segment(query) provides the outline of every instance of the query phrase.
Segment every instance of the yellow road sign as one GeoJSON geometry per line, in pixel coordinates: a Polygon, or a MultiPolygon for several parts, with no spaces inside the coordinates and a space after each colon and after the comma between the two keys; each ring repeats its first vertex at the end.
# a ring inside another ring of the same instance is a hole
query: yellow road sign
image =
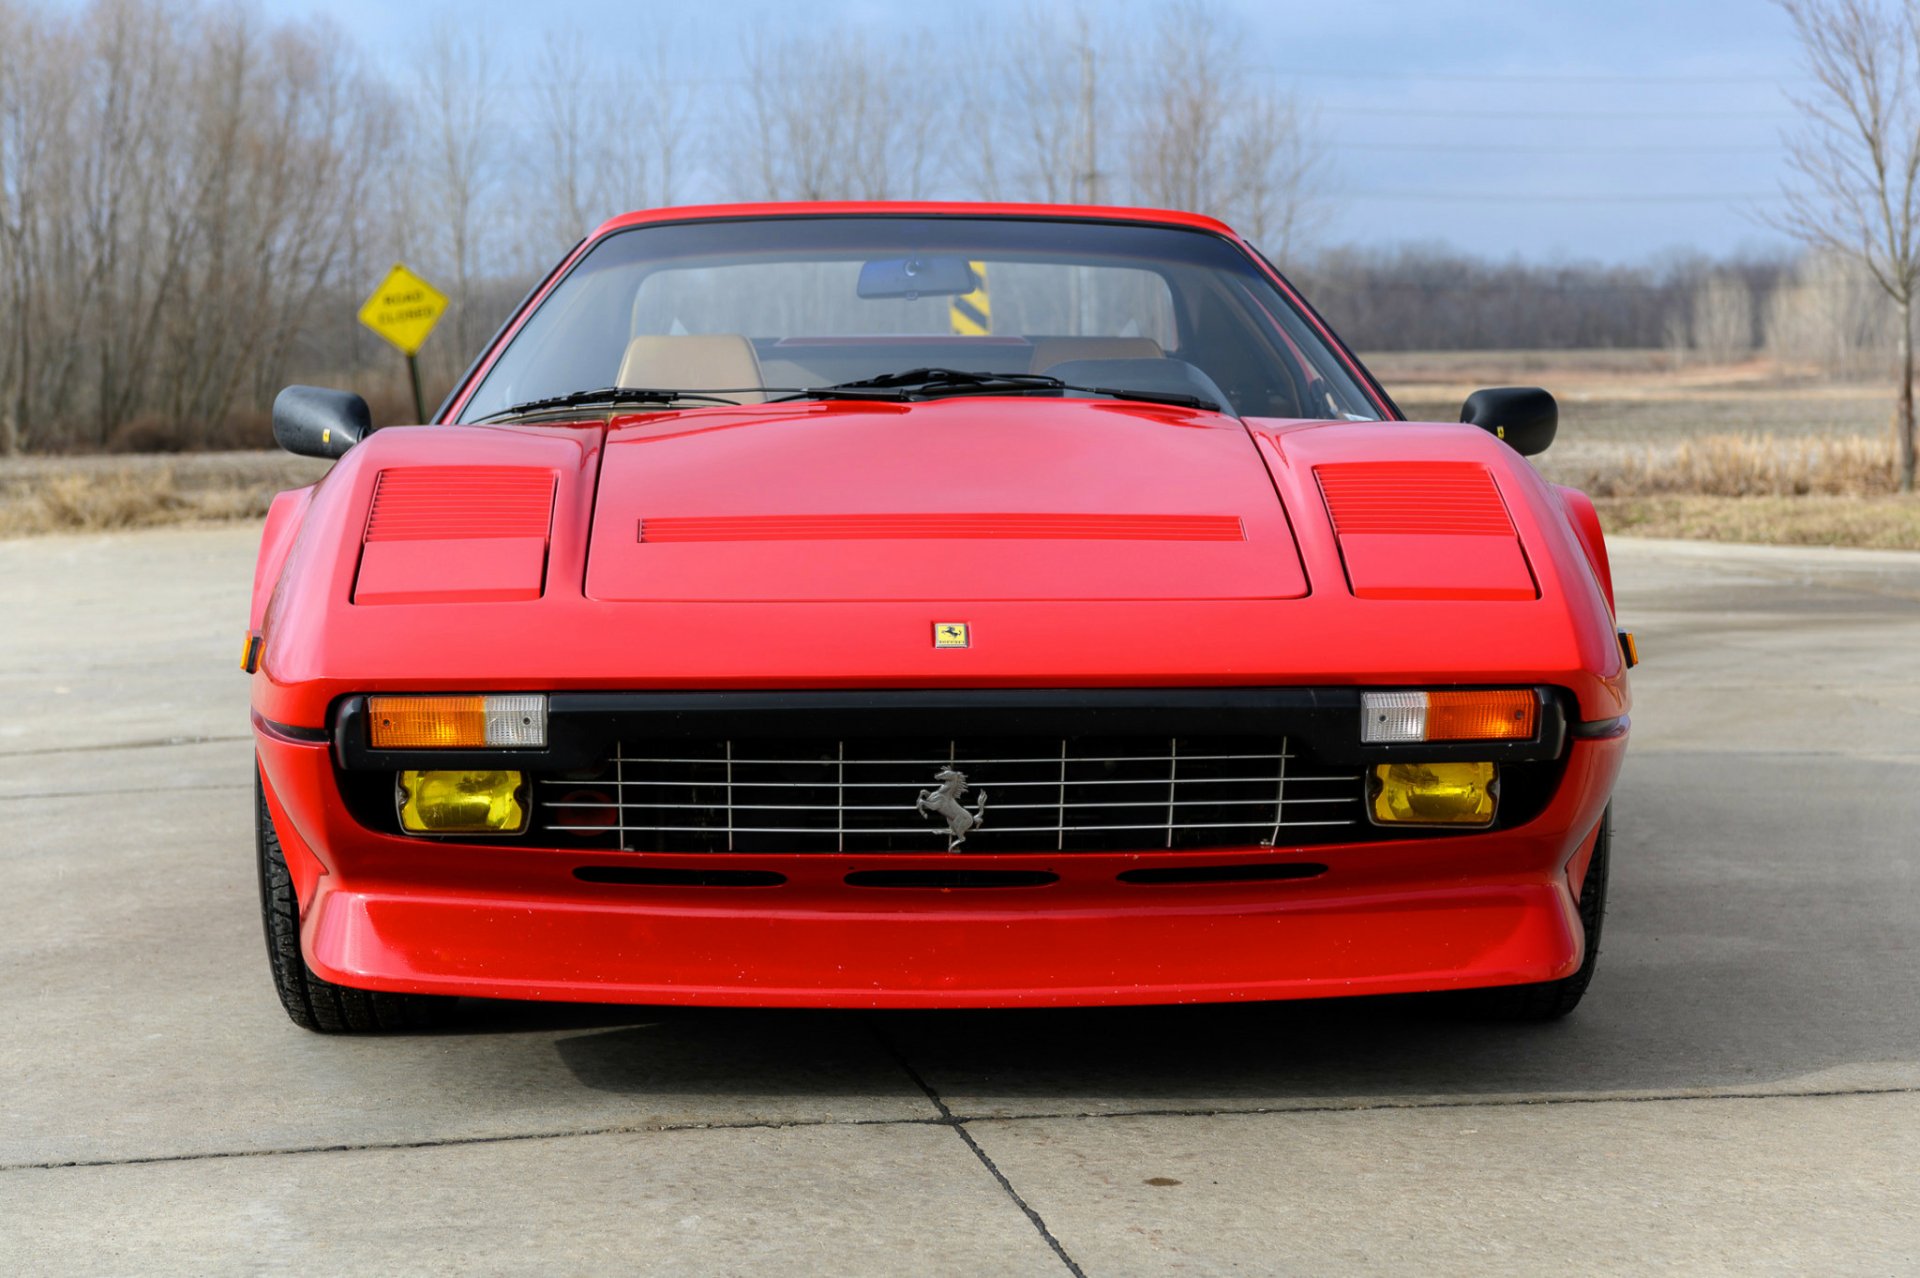
{"type": "Polygon", "coordinates": [[[363,305],[358,314],[359,321],[410,357],[417,353],[448,305],[448,299],[430,284],[403,265],[396,263],[391,271],[363,305]]]}
{"type": "Polygon", "coordinates": [[[991,310],[988,290],[986,265],[982,262],[970,262],[977,282],[974,291],[953,298],[950,303],[950,326],[953,334],[965,336],[985,336],[991,333],[991,310]]]}

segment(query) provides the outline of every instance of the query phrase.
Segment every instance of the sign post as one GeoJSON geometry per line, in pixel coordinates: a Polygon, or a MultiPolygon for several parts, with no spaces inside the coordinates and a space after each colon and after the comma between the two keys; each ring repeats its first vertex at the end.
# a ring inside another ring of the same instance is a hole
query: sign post
{"type": "Polygon", "coordinates": [[[426,416],[416,355],[448,306],[448,299],[429,283],[402,264],[397,263],[357,313],[360,322],[401,351],[406,357],[417,418],[423,424],[426,416]]]}

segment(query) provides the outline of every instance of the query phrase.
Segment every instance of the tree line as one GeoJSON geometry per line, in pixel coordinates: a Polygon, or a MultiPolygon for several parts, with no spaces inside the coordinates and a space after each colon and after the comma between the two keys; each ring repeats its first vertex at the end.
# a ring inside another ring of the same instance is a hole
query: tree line
{"type": "Polygon", "coordinates": [[[1309,105],[1261,80],[1239,58],[1244,32],[1210,0],[1174,0],[1145,28],[1131,30],[1036,4],[962,103],[943,73],[953,59],[925,40],[873,40],[859,31],[771,26],[749,32],[724,73],[700,74],[665,35],[611,49],[578,31],[555,30],[537,50],[506,53],[450,11],[433,27],[404,83],[328,22],[272,20],[256,9],[183,0],[96,0],[71,13],[0,0],[0,451],[262,445],[271,395],[291,379],[331,381],[370,393],[388,421],[405,414],[396,357],[352,320],[358,302],[394,259],[410,263],[448,292],[454,304],[424,353],[428,383],[443,390],[534,280],[580,235],[616,211],[708,199],[979,198],[1143,204],[1195,209],[1225,217],[1291,273],[1351,343],[1363,349],[1669,346],[1727,357],[1768,344],[1844,372],[1891,338],[1841,256],[1624,266],[1491,263],[1436,247],[1330,248],[1330,157],[1309,105]]]}

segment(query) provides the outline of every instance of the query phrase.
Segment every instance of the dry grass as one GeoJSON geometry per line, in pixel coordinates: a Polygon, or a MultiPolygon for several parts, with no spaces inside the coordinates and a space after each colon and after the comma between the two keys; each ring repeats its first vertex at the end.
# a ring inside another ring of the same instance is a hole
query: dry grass
{"type": "Polygon", "coordinates": [[[277,453],[198,454],[168,458],[138,457],[32,458],[0,462],[0,537],[63,531],[103,531],[193,522],[259,518],[277,492],[314,481],[326,465],[277,453]]]}
{"type": "Polygon", "coordinates": [[[1839,546],[1920,551],[1920,499],[1912,496],[1867,498],[1818,495],[1775,497],[1745,497],[1669,495],[1597,499],[1596,503],[1607,534],[1769,544],[1839,546]]]}
{"type": "Polygon", "coordinates": [[[1609,459],[1589,459],[1583,467],[1554,466],[1551,451],[1543,460],[1542,470],[1599,498],[1692,495],[1722,497],[1881,496],[1895,493],[1895,473],[1886,441],[1863,436],[1787,437],[1751,434],[1700,435],[1671,445],[1643,447],[1609,459]]]}

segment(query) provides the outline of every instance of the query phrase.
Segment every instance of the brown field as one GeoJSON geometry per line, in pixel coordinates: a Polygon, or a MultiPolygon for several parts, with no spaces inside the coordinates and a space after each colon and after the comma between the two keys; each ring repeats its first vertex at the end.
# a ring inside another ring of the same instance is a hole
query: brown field
{"type": "MultiPolygon", "coordinates": [[[[1735,365],[1674,364],[1665,351],[1387,353],[1366,360],[1411,418],[1453,421],[1466,394],[1483,385],[1539,384],[1554,392],[1561,405],[1560,437],[1536,463],[1547,477],[1594,494],[1609,530],[1619,533],[1797,544],[1834,544],[1920,549],[1920,502],[1892,492],[1891,383],[1831,383],[1761,358],[1735,365]]],[[[56,530],[117,529],[181,522],[259,517],[274,493],[324,474],[325,464],[266,451],[158,455],[0,459],[0,537],[56,530]]]]}
{"type": "Polygon", "coordinates": [[[201,521],[243,519],[262,517],[274,493],[314,481],[327,470],[328,463],[274,452],[228,452],[147,456],[115,455],[0,459],[0,537],[44,532],[112,530],[201,521]]]}

